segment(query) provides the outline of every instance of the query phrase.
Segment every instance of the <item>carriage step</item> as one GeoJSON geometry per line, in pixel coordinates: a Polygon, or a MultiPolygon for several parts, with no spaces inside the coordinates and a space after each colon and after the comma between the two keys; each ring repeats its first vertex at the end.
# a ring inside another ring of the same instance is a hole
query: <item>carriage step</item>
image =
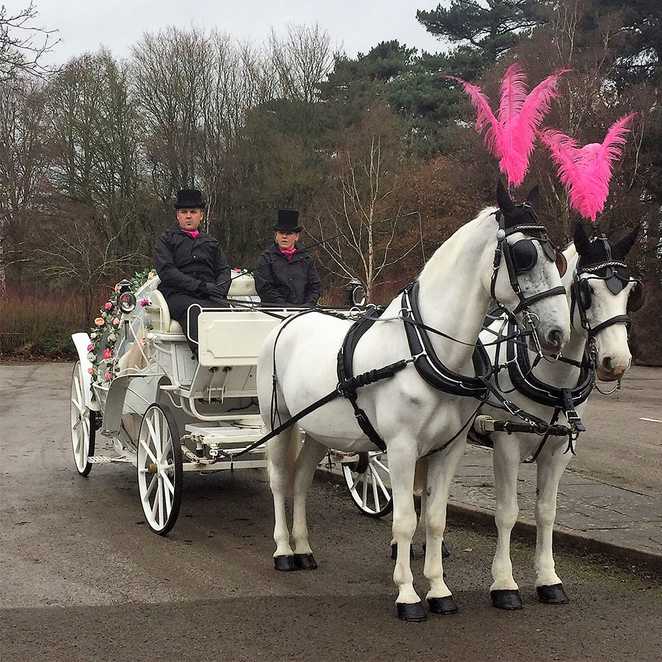
{"type": "Polygon", "coordinates": [[[133,463],[132,459],[126,456],[118,456],[114,457],[97,455],[95,456],[89,456],[87,461],[91,464],[97,464],[120,463],[133,463]]]}

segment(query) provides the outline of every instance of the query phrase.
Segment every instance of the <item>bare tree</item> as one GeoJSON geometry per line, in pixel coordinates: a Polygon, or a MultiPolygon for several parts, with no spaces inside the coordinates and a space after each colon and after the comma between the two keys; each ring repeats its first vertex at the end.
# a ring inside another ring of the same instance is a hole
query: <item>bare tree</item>
{"type": "Polygon", "coordinates": [[[141,235],[140,217],[137,210],[142,188],[139,170],[139,138],[141,134],[137,111],[130,98],[126,65],[117,63],[108,51],[102,51],[93,55],[84,55],[69,62],[48,87],[47,113],[49,121],[51,158],[49,177],[54,189],[96,211],[92,218],[95,224],[95,231],[107,241],[118,235],[113,245],[120,255],[134,250],[141,235]]]}
{"type": "Polygon", "coordinates": [[[280,95],[289,100],[294,100],[306,103],[312,103],[318,99],[319,85],[327,76],[333,67],[333,53],[329,35],[316,24],[315,26],[290,26],[285,37],[281,38],[272,30],[270,41],[270,53],[280,90],[280,95]]]}
{"type": "Polygon", "coordinates": [[[326,218],[318,216],[319,242],[326,259],[322,261],[327,270],[341,278],[351,279],[359,275],[365,285],[368,302],[373,300],[375,286],[384,270],[402,261],[420,245],[418,239],[402,247],[403,222],[405,218],[417,217],[417,212],[404,213],[394,194],[395,180],[385,164],[381,135],[371,135],[367,153],[359,154],[356,159],[348,149],[335,156],[339,161],[335,205],[326,218]]]}
{"type": "Polygon", "coordinates": [[[144,142],[145,157],[150,166],[154,188],[163,200],[169,199],[176,188],[197,183],[200,176],[198,156],[202,143],[203,110],[208,103],[209,81],[213,74],[214,53],[209,36],[199,30],[184,31],[177,28],[169,28],[165,31],[146,35],[132,50],[132,72],[134,100],[140,111],[143,125],[146,131],[144,142]]]}
{"type": "Polygon", "coordinates": [[[6,294],[6,270],[9,265],[19,263],[27,258],[20,252],[20,239],[22,232],[22,221],[34,213],[43,190],[47,165],[47,156],[44,137],[44,95],[41,83],[22,80],[13,85],[0,85],[0,182],[0,298],[6,294]],[[9,239],[13,234],[14,240],[10,246],[9,239]]]}
{"type": "Polygon", "coordinates": [[[28,6],[14,12],[8,11],[5,5],[0,5],[0,82],[4,83],[26,75],[44,77],[54,70],[43,64],[43,56],[52,50],[59,40],[56,36],[58,30],[51,30],[40,27],[35,24],[38,13],[34,2],[30,0],[28,6]]]}
{"type": "Polygon", "coordinates": [[[82,293],[84,301],[84,318],[81,322],[88,322],[88,316],[93,312],[94,302],[100,287],[122,274],[139,256],[132,252],[122,253],[118,251],[117,244],[123,229],[108,237],[101,236],[97,230],[99,224],[93,208],[64,199],[60,199],[48,209],[42,218],[44,224],[54,230],[58,237],[56,242],[48,241],[42,237],[34,251],[34,260],[40,273],[57,283],[66,283],[82,293]]]}

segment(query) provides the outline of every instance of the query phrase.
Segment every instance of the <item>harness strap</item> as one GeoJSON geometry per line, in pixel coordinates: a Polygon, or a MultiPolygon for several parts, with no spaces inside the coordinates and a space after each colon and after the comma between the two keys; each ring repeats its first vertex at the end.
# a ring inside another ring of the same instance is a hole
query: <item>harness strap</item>
{"type": "Polygon", "coordinates": [[[594,337],[601,331],[613,325],[621,323],[625,324],[628,329],[631,325],[631,318],[627,315],[619,315],[608,319],[599,324],[594,327],[591,327],[589,331],[589,335],[594,337]]]}
{"type": "Polygon", "coordinates": [[[574,411],[575,407],[585,401],[591,393],[595,379],[595,373],[591,363],[585,359],[580,366],[580,372],[577,384],[573,389],[562,389],[545,383],[532,374],[532,369],[527,348],[510,341],[506,345],[507,362],[509,378],[518,392],[539,404],[551,407],[561,407],[566,411],[574,411]]]}
{"type": "Polygon", "coordinates": [[[403,291],[402,298],[403,319],[405,323],[405,330],[411,354],[417,371],[422,378],[435,389],[454,395],[483,399],[487,394],[484,378],[489,377],[492,371],[488,355],[481,343],[477,341],[474,353],[474,366],[479,376],[472,376],[462,375],[451,370],[443,364],[437,355],[421,321],[420,311],[418,307],[418,280],[403,291]]]}
{"type": "Polygon", "coordinates": [[[566,295],[565,287],[559,286],[545,291],[537,293],[529,297],[520,294],[520,303],[512,312],[516,314],[531,304],[549,297],[560,295],[566,295]]]}
{"type": "Polygon", "coordinates": [[[382,451],[386,451],[386,445],[384,441],[374,428],[364,410],[357,405],[357,388],[391,376],[408,364],[404,360],[377,370],[372,370],[355,377],[353,375],[353,359],[355,349],[360,339],[364,334],[375,322],[377,318],[365,318],[354,323],[345,336],[337,357],[338,392],[348,400],[352,406],[357,423],[366,436],[382,451]]]}
{"type": "Polygon", "coordinates": [[[558,419],[560,412],[560,408],[556,408],[550,421],[548,430],[545,434],[541,440],[534,453],[529,457],[522,461],[527,464],[535,462],[551,434],[553,427],[556,423],[558,419]]]}

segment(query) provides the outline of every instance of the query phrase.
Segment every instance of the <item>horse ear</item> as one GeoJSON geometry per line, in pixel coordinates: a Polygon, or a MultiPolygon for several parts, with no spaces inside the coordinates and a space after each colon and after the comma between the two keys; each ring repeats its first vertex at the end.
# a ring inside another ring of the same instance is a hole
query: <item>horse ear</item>
{"type": "Polygon", "coordinates": [[[497,203],[501,211],[506,215],[514,210],[514,204],[508,192],[504,186],[502,182],[501,178],[499,178],[497,184],[496,195],[497,199],[497,203]]]}
{"type": "Polygon", "coordinates": [[[539,201],[540,197],[540,190],[538,184],[532,188],[527,197],[526,203],[529,205],[536,211],[538,210],[539,201]]]}
{"type": "Polygon", "coordinates": [[[579,255],[587,255],[590,247],[590,240],[581,221],[576,221],[574,233],[574,245],[579,255]]]}
{"type": "Polygon", "coordinates": [[[613,246],[612,252],[615,257],[622,259],[627,255],[633,246],[636,240],[640,230],[640,226],[638,225],[617,243],[613,246]]]}

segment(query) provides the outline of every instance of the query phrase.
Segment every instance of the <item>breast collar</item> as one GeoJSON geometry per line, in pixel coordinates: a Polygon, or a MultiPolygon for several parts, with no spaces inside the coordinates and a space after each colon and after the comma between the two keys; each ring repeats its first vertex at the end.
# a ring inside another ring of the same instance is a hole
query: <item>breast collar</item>
{"type": "MultiPolygon", "coordinates": [[[[582,403],[589,397],[595,382],[595,370],[586,353],[580,367],[580,373],[577,384],[573,389],[565,389],[548,384],[537,378],[532,371],[528,349],[524,343],[511,339],[507,341],[506,351],[509,377],[518,392],[541,405],[552,407],[567,408],[569,398],[573,408],[582,403]]],[[[508,336],[516,330],[516,327],[511,320],[508,326],[508,336]]]]}
{"type": "Polygon", "coordinates": [[[473,356],[473,364],[476,372],[475,376],[462,375],[453,371],[446,367],[437,355],[427,332],[421,327],[423,323],[418,302],[419,282],[415,281],[402,292],[402,313],[407,339],[416,370],[423,379],[434,388],[449,394],[480,399],[486,399],[488,392],[485,381],[491,375],[491,366],[489,357],[482,343],[478,339],[473,356]],[[407,323],[408,319],[413,320],[417,325],[407,323]]]}

